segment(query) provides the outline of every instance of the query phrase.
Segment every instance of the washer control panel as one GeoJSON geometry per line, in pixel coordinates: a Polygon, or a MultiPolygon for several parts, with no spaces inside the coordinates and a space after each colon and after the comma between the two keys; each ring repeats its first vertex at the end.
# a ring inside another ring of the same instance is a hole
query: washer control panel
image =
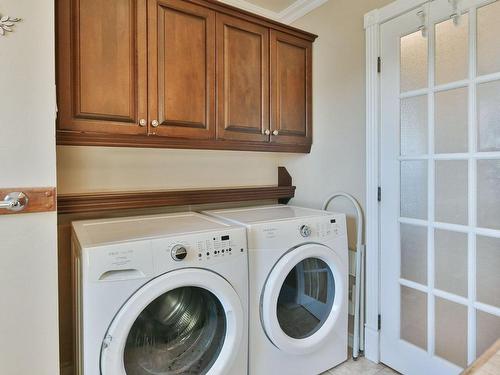
{"type": "Polygon", "coordinates": [[[201,265],[200,263],[215,263],[228,261],[236,256],[242,255],[246,256],[246,249],[247,245],[245,228],[233,228],[223,231],[199,233],[167,239],[157,239],[152,241],[153,253],[155,268],[159,270],[167,266],[176,264],[185,267],[201,265]]]}
{"type": "Polygon", "coordinates": [[[206,260],[228,256],[230,256],[237,252],[244,252],[244,248],[238,240],[229,234],[221,234],[223,235],[214,236],[201,241],[197,241],[196,247],[197,253],[197,257],[201,260],[206,260]]]}

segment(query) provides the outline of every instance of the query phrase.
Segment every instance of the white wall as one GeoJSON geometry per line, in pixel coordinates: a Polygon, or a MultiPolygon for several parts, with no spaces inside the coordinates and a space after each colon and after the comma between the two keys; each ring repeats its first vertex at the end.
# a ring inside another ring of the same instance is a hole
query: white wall
{"type": "MultiPolygon", "coordinates": [[[[52,0],[23,1],[15,0],[3,0],[0,4],[0,14],[24,19],[14,27],[15,31],[7,36],[0,38],[0,188],[56,186],[54,121],[55,115],[54,35],[54,5],[52,0]]],[[[38,214],[0,215],[0,374],[13,375],[22,374],[53,375],[58,374],[58,308],[57,275],[56,213],[36,213],[38,214]]]]}

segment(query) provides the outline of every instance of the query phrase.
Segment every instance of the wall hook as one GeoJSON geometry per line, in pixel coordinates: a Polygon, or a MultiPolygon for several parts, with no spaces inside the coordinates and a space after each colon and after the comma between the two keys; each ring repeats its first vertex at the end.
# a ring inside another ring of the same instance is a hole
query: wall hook
{"type": "Polygon", "coordinates": [[[423,8],[417,12],[417,18],[418,16],[421,22],[421,26],[418,27],[418,30],[421,31],[422,35],[422,37],[426,38],[427,36],[426,18],[426,14],[423,8]]]}
{"type": "Polygon", "coordinates": [[[453,13],[450,16],[450,20],[451,18],[456,26],[459,25],[460,18],[462,14],[462,12],[459,8],[459,6],[460,0],[448,0],[452,8],[453,13]]]}

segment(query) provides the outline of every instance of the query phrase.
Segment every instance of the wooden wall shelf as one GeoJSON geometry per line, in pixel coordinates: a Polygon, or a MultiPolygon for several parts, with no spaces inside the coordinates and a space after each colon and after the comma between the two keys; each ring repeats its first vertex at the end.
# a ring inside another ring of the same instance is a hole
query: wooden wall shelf
{"type": "Polygon", "coordinates": [[[292,179],[285,167],[279,167],[278,174],[278,186],[272,186],[231,188],[174,190],[156,191],[110,192],[106,192],[74,194],[63,194],[57,196],[58,213],[64,214],[114,210],[188,205],[266,200],[277,200],[281,203],[285,203],[294,197],[296,187],[292,185],[292,179]]]}

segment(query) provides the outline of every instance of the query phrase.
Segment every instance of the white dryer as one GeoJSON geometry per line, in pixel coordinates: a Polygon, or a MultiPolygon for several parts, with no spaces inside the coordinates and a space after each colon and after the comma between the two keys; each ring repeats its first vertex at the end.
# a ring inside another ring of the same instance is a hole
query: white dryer
{"type": "Polygon", "coordinates": [[[126,375],[179,374],[240,375],[247,374],[248,332],[248,272],[246,238],[245,228],[195,213],[175,214],[73,222],[73,245],[76,288],[77,334],[78,342],[77,375],[126,375]]]}
{"type": "Polygon", "coordinates": [[[253,375],[281,374],[314,375],[322,373],[347,359],[348,279],[348,254],[345,215],[281,205],[204,212],[206,214],[231,222],[245,225],[247,229],[249,254],[249,315],[250,320],[249,347],[249,373],[253,375]]]}

